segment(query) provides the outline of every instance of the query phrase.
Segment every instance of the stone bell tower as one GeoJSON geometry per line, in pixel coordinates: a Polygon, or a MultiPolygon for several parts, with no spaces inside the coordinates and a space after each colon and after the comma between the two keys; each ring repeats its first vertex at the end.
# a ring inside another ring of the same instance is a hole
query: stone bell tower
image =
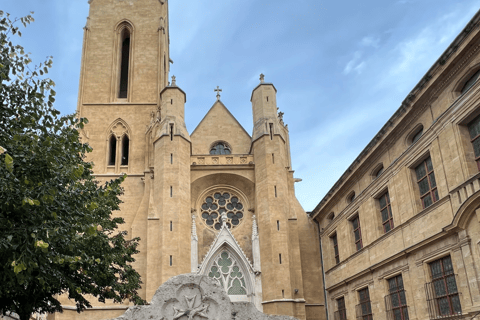
{"type": "MultiPolygon", "coordinates": [[[[86,160],[94,162],[94,174],[100,182],[109,181],[127,172],[128,177],[122,185],[125,191],[122,197],[121,211],[113,213],[124,218],[125,224],[119,226],[128,232],[128,238],[140,237],[139,253],[135,257],[134,267],[141,274],[143,284],[138,294],[149,301],[157,288],[171,276],[189,271],[190,244],[189,239],[190,207],[177,201],[179,196],[189,195],[189,182],[176,180],[176,176],[187,176],[190,151],[189,138],[183,118],[185,95],[177,86],[168,86],[169,62],[169,38],[168,5],[167,0],[89,0],[90,10],[84,30],[83,46],[77,112],[80,117],[85,117],[90,121],[81,132],[82,141],[88,143],[93,149],[86,160]],[[178,252],[183,250],[182,241],[176,236],[182,232],[181,218],[172,215],[179,212],[182,205],[188,207],[186,214],[186,257],[183,262],[178,252]],[[186,270],[173,274],[173,266],[180,266],[186,263],[186,270]],[[167,251],[163,245],[169,246],[167,251]]],[[[103,319],[112,318],[124,312],[127,306],[120,306],[108,301],[103,305],[92,299],[93,307],[82,314],[82,319],[103,319]]],[[[63,298],[65,313],[56,315],[54,319],[81,319],[74,313],[74,303],[63,298]]]]}
{"type": "Polygon", "coordinates": [[[283,112],[277,112],[276,89],[272,83],[266,83],[262,74],[259,85],[253,90],[251,99],[254,125],[252,139],[252,144],[255,166],[255,196],[257,200],[255,210],[258,220],[262,274],[263,294],[263,309],[265,313],[290,315],[303,319],[320,319],[321,307],[321,293],[319,289],[322,283],[318,268],[319,256],[314,244],[315,230],[295,196],[293,172],[291,168],[291,162],[288,127],[283,123],[283,112]]]}

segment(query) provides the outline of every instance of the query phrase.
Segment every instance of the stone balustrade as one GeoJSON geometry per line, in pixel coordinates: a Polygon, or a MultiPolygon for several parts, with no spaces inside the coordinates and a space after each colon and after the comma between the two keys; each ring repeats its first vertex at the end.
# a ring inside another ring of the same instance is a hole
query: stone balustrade
{"type": "Polygon", "coordinates": [[[254,163],[253,155],[201,155],[199,156],[191,156],[191,165],[195,165],[199,166],[208,165],[250,165],[254,163]]]}

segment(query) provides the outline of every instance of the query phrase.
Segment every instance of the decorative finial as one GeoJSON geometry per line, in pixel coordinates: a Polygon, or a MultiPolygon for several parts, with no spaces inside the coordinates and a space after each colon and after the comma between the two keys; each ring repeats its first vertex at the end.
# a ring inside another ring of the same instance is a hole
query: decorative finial
{"type": "Polygon", "coordinates": [[[227,213],[225,212],[224,211],[221,215],[221,218],[222,226],[226,226],[226,223],[228,219],[227,217],[227,213]]]}
{"type": "Polygon", "coordinates": [[[216,98],[217,96],[217,101],[221,100],[220,99],[220,92],[222,92],[222,88],[221,90],[218,85],[216,89],[213,90],[216,92],[217,92],[216,98]]]}
{"type": "Polygon", "coordinates": [[[176,78],[173,74],[172,76],[172,81],[171,86],[176,86],[176,78]]]}
{"type": "Polygon", "coordinates": [[[264,77],[265,77],[263,73],[261,74],[260,75],[260,82],[263,83],[264,83],[264,77]]]}

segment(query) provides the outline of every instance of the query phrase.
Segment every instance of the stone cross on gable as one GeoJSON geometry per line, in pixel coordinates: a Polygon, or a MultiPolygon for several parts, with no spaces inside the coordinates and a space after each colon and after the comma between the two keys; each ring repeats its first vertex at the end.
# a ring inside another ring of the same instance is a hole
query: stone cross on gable
{"type": "Polygon", "coordinates": [[[222,88],[221,90],[219,87],[218,85],[216,89],[213,90],[218,93],[217,94],[216,96],[218,101],[220,100],[220,92],[222,92],[222,88]]]}

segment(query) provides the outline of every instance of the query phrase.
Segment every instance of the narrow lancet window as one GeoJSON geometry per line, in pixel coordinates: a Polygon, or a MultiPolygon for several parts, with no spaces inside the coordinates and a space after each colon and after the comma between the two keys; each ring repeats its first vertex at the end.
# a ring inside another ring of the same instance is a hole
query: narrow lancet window
{"type": "Polygon", "coordinates": [[[115,136],[113,135],[112,135],[109,140],[109,158],[108,165],[115,165],[116,155],[116,145],[117,141],[115,136]]]}
{"type": "Polygon", "coordinates": [[[128,28],[124,28],[122,32],[121,39],[121,58],[120,73],[119,94],[119,98],[127,98],[128,88],[129,61],[130,55],[130,32],[128,28]]]}
{"type": "Polygon", "coordinates": [[[121,165],[128,165],[129,147],[129,139],[127,135],[124,135],[123,139],[122,140],[122,152],[121,165]]]}

